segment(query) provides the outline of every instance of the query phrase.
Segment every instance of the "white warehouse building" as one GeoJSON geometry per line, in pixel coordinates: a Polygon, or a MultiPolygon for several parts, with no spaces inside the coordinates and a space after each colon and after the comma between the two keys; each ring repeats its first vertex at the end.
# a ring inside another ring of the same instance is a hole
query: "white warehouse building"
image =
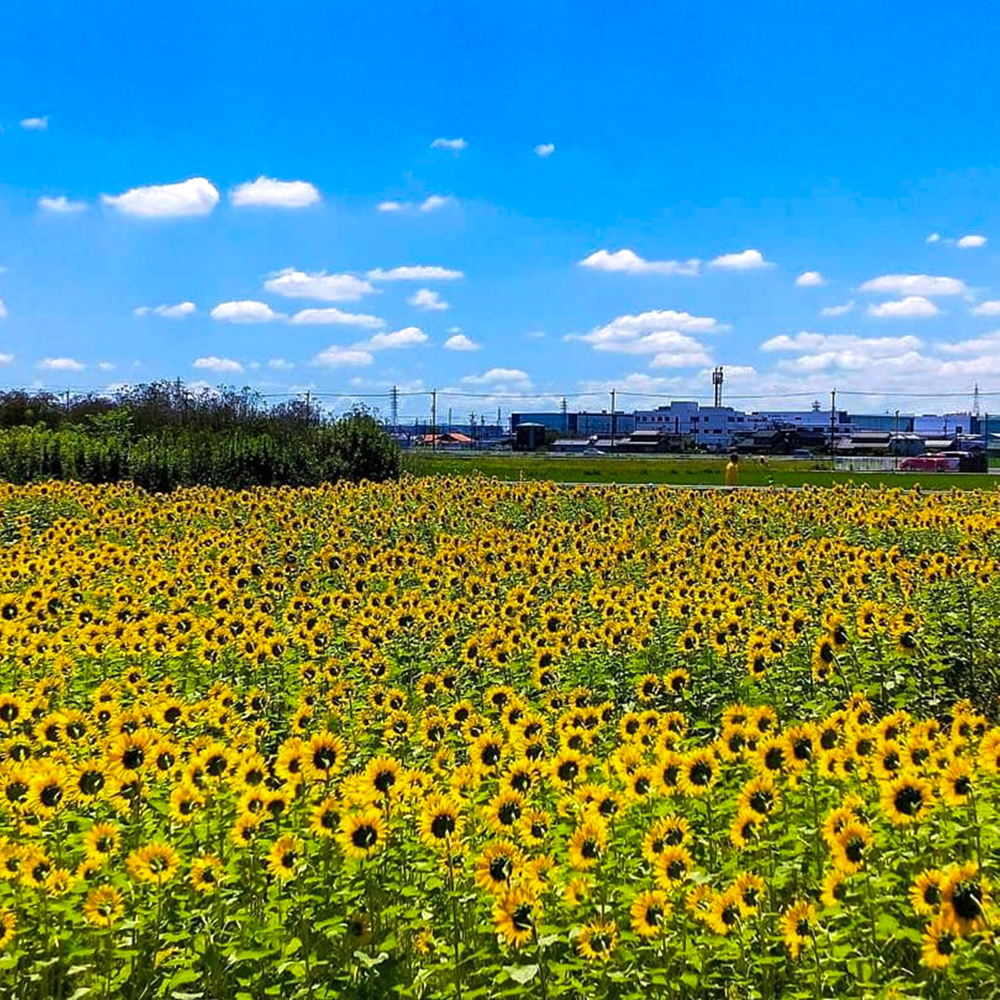
{"type": "Polygon", "coordinates": [[[730,449],[736,436],[754,429],[759,425],[757,419],[731,407],[701,407],[697,401],[675,401],[667,405],[650,410],[635,410],[635,431],[657,431],[687,439],[695,446],[712,451],[726,451],[730,449]]]}

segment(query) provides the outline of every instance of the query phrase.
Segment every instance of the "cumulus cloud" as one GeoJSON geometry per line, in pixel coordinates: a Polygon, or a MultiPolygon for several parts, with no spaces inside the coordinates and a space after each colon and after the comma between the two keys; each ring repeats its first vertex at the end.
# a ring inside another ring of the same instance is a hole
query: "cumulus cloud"
{"type": "Polygon", "coordinates": [[[648,261],[631,250],[626,248],[614,252],[609,252],[603,249],[593,253],[579,262],[580,266],[599,271],[635,274],[650,274],[698,276],[701,260],[693,259],[686,261],[648,261]]]}
{"type": "Polygon", "coordinates": [[[941,241],[941,237],[939,233],[935,232],[929,235],[924,242],[931,244],[941,241]]]}
{"type": "Polygon", "coordinates": [[[221,373],[242,373],[244,369],[243,365],[239,362],[235,360],[227,358],[212,356],[196,358],[191,365],[196,369],[205,370],[221,373]]]}
{"type": "Polygon", "coordinates": [[[12,363],[15,359],[15,355],[6,353],[2,353],[0,356],[0,366],[4,366],[12,363]]]}
{"type": "Polygon", "coordinates": [[[546,158],[552,155],[555,150],[555,145],[552,143],[542,143],[534,147],[534,151],[536,155],[542,158],[546,158]]]}
{"type": "Polygon", "coordinates": [[[868,315],[878,318],[922,318],[938,315],[940,311],[932,301],[925,297],[917,295],[911,295],[897,301],[889,301],[875,305],[870,305],[867,311],[868,315]]]}
{"type": "Polygon", "coordinates": [[[325,350],[321,352],[313,359],[313,363],[325,367],[358,367],[370,365],[374,360],[373,354],[365,350],[354,348],[348,348],[337,345],[332,345],[325,350]]]}
{"type": "Polygon", "coordinates": [[[800,287],[815,287],[822,286],[826,283],[819,271],[805,271],[796,278],[795,284],[800,287]]]}
{"type": "Polygon", "coordinates": [[[1000,356],[1000,329],[984,336],[956,342],[939,342],[935,344],[936,349],[945,354],[972,355],[982,355],[991,354],[1000,356]]]}
{"type": "Polygon", "coordinates": [[[161,305],[154,307],[139,307],[134,310],[134,314],[140,317],[150,315],[171,319],[182,319],[194,314],[196,310],[196,305],[188,300],[174,305],[161,305]]]}
{"type": "Polygon", "coordinates": [[[66,357],[52,357],[43,359],[38,363],[38,367],[44,370],[59,371],[72,371],[77,372],[82,371],[86,368],[84,364],[72,358],[66,357]]]}
{"type": "Polygon", "coordinates": [[[519,385],[526,388],[530,386],[531,382],[529,374],[521,369],[494,367],[479,375],[472,375],[464,377],[461,381],[469,385],[479,385],[496,387],[503,384],[519,385]]]}
{"type": "Polygon", "coordinates": [[[766,261],[762,253],[755,249],[748,249],[741,252],[721,255],[708,263],[710,267],[742,271],[763,269],[774,266],[771,262],[766,261]]]}
{"type": "Polygon", "coordinates": [[[403,202],[392,200],[386,200],[377,204],[377,211],[385,213],[390,213],[402,211],[406,206],[403,202]]]}
{"type": "Polygon", "coordinates": [[[305,181],[283,181],[261,175],[256,180],[238,185],[230,194],[230,202],[237,207],[254,206],[290,208],[304,208],[315,204],[321,200],[320,192],[313,184],[305,181]]]}
{"type": "Polygon", "coordinates": [[[294,369],[295,365],[291,362],[283,358],[271,358],[267,363],[269,368],[278,371],[286,371],[294,369]]]}
{"type": "Polygon", "coordinates": [[[219,321],[244,324],[248,324],[270,322],[283,318],[281,314],[274,311],[266,303],[253,300],[239,300],[221,303],[211,310],[210,314],[212,319],[219,321]]]}
{"type": "Polygon", "coordinates": [[[991,316],[1000,315],[1000,300],[989,300],[983,302],[970,310],[975,315],[982,315],[991,316]]]}
{"type": "Polygon", "coordinates": [[[71,201],[65,196],[59,196],[57,197],[43,197],[39,198],[38,203],[39,207],[47,213],[64,215],[71,214],[77,214],[86,210],[88,206],[85,202],[79,201],[71,201]]]}
{"type": "Polygon", "coordinates": [[[820,315],[832,317],[843,315],[849,313],[854,309],[855,304],[853,300],[846,303],[838,305],[825,307],[820,310],[820,315]]]}
{"type": "Polygon", "coordinates": [[[685,353],[692,355],[700,353],[705,358],[704,350],[698,342],[682,335],[692,333],[713,333],[727,328],[711,317],[700,317],[672,310],[656,310],[633,315],[622,315],[584,335],[567,335],[566,340],[577,340],[591,344],[594,350],[632,354],[655,354],[659,352],[685,353]]]}
{"type": "Polygon", "coordinates": [[[324,308],[320,309],[308,309],[297,311],[289,320],[294,325],[337,325],[352,326],[375,330],[382,329],[386,325],[383,319],[374,315],[350,313],[334,308],[324,308]]]}
{"type": "Polygon", "coordinates": [[[798,353],[828,351],[862,350],[872,356],[879,357],[920,349],[921,341],[914,336],[866,338],[853,335],[832,335],[804,331],[794,336],[781,335],[770,338],[760,345],[760,349],[766,352],[793,352],[798,353]]]}
{"type": "Polygon", "coordinates": [[[422,201],[419,206],[420,212],[431,212],[436,210],[453,204],[456,200],[451,196],[431,195],[422,201]]]}
{"type": "Polygon", "coordinates": [[[377,351],[391,349],[398,349],[421,345],[428,341],[428,337],[420,328],[411,326],[387,333],[378,333],[372,336],[369,340],[353,345],[355,349],[366,351],[377,351]]]}
{"type": "Polygon", "coordinates": [[[366,277],[372,281],[386,281],[409,280],[429,281],[434,280],[456,280],[464,277],[464,272],[437,266],[428,266],[416,265],[414,266],[401,266],[386,270],[378,268],[368,271],[366,277]]]}
{"type": "Polygon", "coordinates": [[[19,124],[22,129],[28,131],[45,131],[48,127],[48,116],[41,116],[39,117],[30,117],[21,120],[19,124]]]}
{"type": "Polygon", "coordinates": [[[446,349],[452,351],[475,351],[480,349],[481,345],[475,342],[465,335],[460,332],[449,337],[442,346],[446,349]]]}
{"type": "Polygon", "coordinates": [[[986,245],[988,241],[986,237],[976,234],[972,234],[959,237],[956,245],[960,248],[978,248],[986,245]]]}
{"type": "Polygon", "coordinates": [[[871,279],[860,286],[860,292],[930,297],[937,296],[966,295],[969,291],[964,282],[956,278],[940,276],[890,274],[871,279]]]}
{"type": "Polygon", "coordinates": [[[372,293],[376,290],[366,281],[349,274],[329,274],[325,271],[310,273],[300,271],[293,268],[286,268],[268,276],[263,288],[273,293],[292,298],[305,298],[323,301],[356,301],[366,294],[372,293]]]}
{"type": "Polygon", "coordinates": [[[431,142],[431,148],[436,149],[455,151],[460,151],[466,149],[468,145],[467,141],[462,138],[449,139],[447,138],[437,138],[431,142]]]}
{"type": "Polygon", "coordinates": [[[449,309],[449,305],[446,301],[442,299],[439,293],[430,289],[422,288],[407,300],[408,304],[421,309],[429,311],[441,311],[449,309]]]}
{"type": "Polygon", "coordinates": [[[2,299],[0,299],[0,319],[5,318],[8,314],[7,309],[2,299]]]}
{"type": "Polygon", "coordinates": [[[131,189],[118,196],[102,195],[102,202],[125,215],[144,218],[162,218],[204,216],[211,213],[219,201],[219,193],[212,183],[204,178],[198,177],[174,184],[145,186],[131,189]]]}

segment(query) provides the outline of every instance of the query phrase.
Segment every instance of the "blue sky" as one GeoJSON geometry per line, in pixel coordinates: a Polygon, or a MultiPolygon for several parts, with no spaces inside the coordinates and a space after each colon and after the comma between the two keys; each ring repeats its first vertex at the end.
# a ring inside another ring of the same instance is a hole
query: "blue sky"
{"type": "MultiPolygon", "coordinates": [[[[726,366],[728,399],[744,407],[808,405],[807,395],[858,389],[856,409],[967,407],[974,382],[1000,407],[1000,278],[994,217],[1000,194],[996,117],[1000,72],[993,45],[1000,16],[988,3],[951,5],[860,3],[525,3],[235,4],[7,0],[0,43],[0,384],[96,389],[157,378],[257,386],[268,393],[359,393],[441,390],[441,406],[488,412],[550,405],[564,394],[576,405],[607,406],[606,391],[617,388],[626,407],[710,394],[710,367],[726,366]]],[[[426,396],[405,397],[403,411],[426,412],[426,396]]]]}

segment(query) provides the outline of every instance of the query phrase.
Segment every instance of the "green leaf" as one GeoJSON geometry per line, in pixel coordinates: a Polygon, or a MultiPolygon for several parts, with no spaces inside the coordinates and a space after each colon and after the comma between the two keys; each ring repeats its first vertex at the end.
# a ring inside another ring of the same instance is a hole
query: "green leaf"
{"type": "Polygon", "coordinates": [[[510,978],[518,984],[523,985],[533,980],[539,971],[539,966],[535,964],[521,966],[506,966],[505,971],[510,978]]]}

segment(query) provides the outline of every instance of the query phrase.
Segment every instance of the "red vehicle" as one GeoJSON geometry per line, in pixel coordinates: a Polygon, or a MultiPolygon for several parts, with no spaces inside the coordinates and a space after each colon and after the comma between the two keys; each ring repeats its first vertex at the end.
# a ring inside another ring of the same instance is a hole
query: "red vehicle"
{"type": "Polygon", "coordinates": [[[898,470],[904,472],[948,472],[971,471],[986,471],[979,467],[986,465],[981,457],[964,452],[953,451],[928,454],[902,459],[898,465],[898,470]]]}

